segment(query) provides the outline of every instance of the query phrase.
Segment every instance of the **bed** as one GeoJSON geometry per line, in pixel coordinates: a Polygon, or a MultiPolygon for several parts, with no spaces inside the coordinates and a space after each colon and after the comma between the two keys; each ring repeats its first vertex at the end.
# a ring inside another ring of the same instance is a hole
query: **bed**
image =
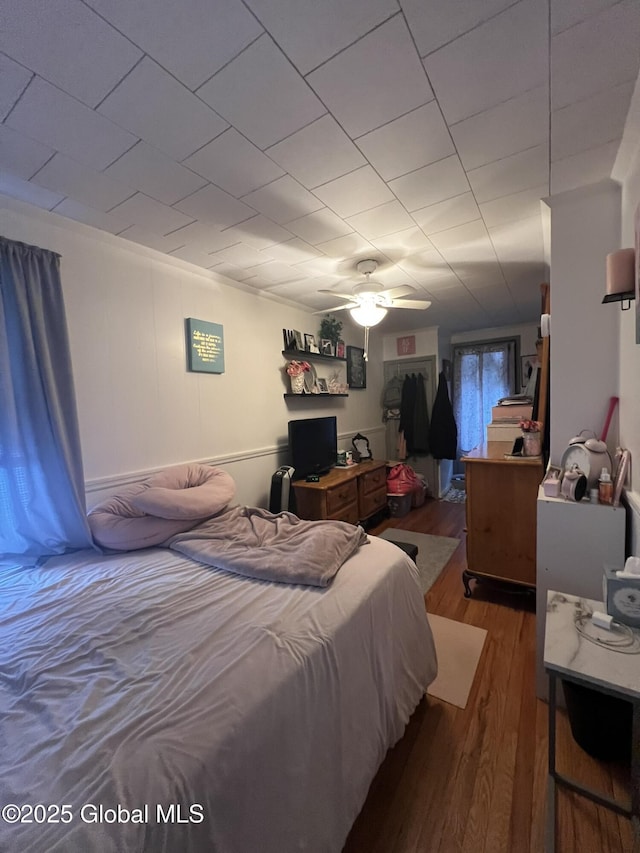
{"type": "Polygon", "coordinates": [[[345,562],[328,586],[292,585],[248,578],[203,564],[163,546],[103,556],[89,551],[52,558],[39,568],[1,567],[0,578],[0,806],[27,806],[0,819],[0,849],[6,853],[101,853],[138,851],[196,853],[271,853],[340,851],[365,798],[371,781],[388,748],[399,739],[410,716],[436,673],[435,651],[414,564],[392,543],[372,537],[345,562]]]}

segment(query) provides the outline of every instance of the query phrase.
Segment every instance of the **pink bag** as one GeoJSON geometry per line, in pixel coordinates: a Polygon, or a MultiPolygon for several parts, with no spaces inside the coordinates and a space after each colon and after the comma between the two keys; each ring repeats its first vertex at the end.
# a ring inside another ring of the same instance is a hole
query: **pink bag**
{"type": "Polygon", "coordinates": [[[412,492],[420,487],[420,482],[411,466],[401,463],[392,468],[387,477],[387,494],[398,494],[403,495],[412,492]]]}

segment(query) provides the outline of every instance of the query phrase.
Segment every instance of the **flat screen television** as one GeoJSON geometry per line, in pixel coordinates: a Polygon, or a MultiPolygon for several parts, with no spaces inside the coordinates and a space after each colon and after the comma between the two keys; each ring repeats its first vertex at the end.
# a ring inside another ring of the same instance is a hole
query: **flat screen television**
{"type": "Polygon", "coordinates": [[[337,418],[333,416],[292,420],[288,422],[288,434],[291,465],[296,469],[292,479],[300,479],[312,474],[323,474],[336,464],[337,448],[337,418]]]}

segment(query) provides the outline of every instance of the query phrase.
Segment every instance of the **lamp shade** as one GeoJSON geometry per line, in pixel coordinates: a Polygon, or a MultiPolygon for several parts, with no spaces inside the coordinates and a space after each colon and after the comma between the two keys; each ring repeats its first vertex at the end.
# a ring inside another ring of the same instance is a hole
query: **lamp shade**
{"type": "Polygon", "coordinates": [[[381,307],[372,303],[365,303],[350,309],[350,314],[354,321],[360,325],[366,327],[371,327],[376,325],[383,320],[387,313],[387,309],[381,307]]]}

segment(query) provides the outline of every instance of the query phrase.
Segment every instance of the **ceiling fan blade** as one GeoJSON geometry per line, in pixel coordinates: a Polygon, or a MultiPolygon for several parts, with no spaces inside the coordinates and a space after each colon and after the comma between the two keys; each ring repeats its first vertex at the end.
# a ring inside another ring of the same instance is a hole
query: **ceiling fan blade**
{"type": "Polygon", "coordinates": [[[431,306],[432,302],[424,300],[423,301],[413,300],[408,300],[401,299],[393,301],[392,308],[396,309],[397,308],[420,309],[424,310],[431,306]]]}
{"type": "Polygon", "coordinates": [[[330,295],[334,297],[344,299],[350,301],[355,301],[353,294],[349,294],[338,292],[332,290],[326,289],[321,289],[317,291],[320,293],[330,295]]]}
{"type": "Polygon", "coordinates": [[[415,293],[415,288],[409,285],[402,285],[397,287],[384,290],[378,295],[385,297],[387,297],[393,300],[400,297],[405,296],[411,293],[415,293]]]}
{"type": "Polygon", "coordinates": [[[356,302],[352,302],[352,304],[346,304],[320,310],[312,312],[314,314],[324,314],[332,312],[344,310],[358,306],[356,302]]]}

